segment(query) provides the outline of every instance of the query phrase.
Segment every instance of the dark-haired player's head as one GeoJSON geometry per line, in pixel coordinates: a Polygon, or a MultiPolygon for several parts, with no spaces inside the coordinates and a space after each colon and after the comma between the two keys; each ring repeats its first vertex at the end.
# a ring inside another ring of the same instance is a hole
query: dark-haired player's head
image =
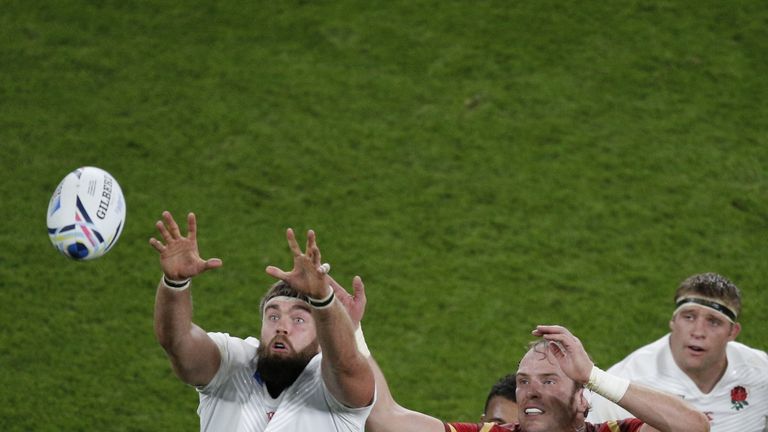
{"type": "Polygon", "coordinates": [[[499,424],[508,424],[517,422],[518,414],[518,407],[516,401],[516,377],[513,373],[503,377],[493,385],[487,397],[485,404],[483,413],[481,417],[481,421],[486,422],[491,422],[499,424]]]}

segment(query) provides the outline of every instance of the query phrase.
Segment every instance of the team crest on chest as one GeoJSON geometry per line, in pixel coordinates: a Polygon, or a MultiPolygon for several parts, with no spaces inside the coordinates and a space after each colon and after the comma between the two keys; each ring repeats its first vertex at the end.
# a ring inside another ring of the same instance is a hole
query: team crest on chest
{"type": "Polygon", "coordinates": [[[731,391],[731,401],[732,405],[731,408],[738,411],[749,405],[747,400],[748,394],[747,390],[742,386],[735,386],[731,391]]]}

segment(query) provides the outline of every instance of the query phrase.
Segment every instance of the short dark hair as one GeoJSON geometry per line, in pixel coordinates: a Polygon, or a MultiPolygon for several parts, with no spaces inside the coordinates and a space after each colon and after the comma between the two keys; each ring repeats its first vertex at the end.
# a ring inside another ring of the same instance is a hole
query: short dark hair
{"type": "Polygon", "coordinates": [[[259,309],[261,314],[263,315],[265,307],[268,301],[275,297],[282,296],[293,297],[308,303],[308,299],[307,296],[299,292],[286,282],[281,280],[273,284],[261,299],[259,309]]]}
{"type": "Polygon", "coordinates": [[[740,314],[741,306],[741,293],[739,289],[735,284],[725,277],[719,274],[710,272],[698,274],[689,277],[680,283],[675,293],[675,302],[681,297],[688,294],[696,294],[723,302],[727,306],[735,312],[737,316],[740,314]]]}
{"type": "Polygon", "coordinates": [[[499,379],[493,386],[492,386],[485,403],[484,409],[484,413],[487,412],[490,401],[494,396],[501,396],[516,403],[516,374],[509,374],[499,379]]]}

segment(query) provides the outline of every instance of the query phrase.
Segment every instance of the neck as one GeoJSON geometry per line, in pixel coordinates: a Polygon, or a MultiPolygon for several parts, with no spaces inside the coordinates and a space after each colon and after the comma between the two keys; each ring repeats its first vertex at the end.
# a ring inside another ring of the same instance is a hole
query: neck
{"type": "Polygon", "coordinates": [[[694,382],[702,393],[707,394],[711,391],[724,375],[727,367],[727,358],[723,358],[722,361],[718,361],[713,367],[706,368],[690,371],[684,371],[694,382]]]}

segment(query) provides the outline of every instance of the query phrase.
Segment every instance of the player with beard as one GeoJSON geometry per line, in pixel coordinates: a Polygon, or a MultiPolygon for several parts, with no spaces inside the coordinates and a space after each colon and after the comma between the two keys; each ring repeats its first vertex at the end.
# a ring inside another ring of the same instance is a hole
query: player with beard
{"type": "MultiPolygon", "coordinates": [[[[709,432],[709,425],[705,416],[677,397],[607,374],[593,364],[578,338],[562,326],[537,326],[533,334],[542,338],[532,346],[520,362],[516,375],[517,379],[516,399],[518,404],[518,423],[502,425],[491,423],[446,423],[428,415],[404,408],[394,400],[383,373],[371,356],[361,337],[358,341],[359,349],[368,357],[374,371],[378,395],[374,408],[366,423],[366,432],[629,432],[709,432]],[[588,404],[584,395],[585,387],[607,397],[634,414],[638,418],[594,424],[584,421],[588,411],[588,404]]],[[[359,324],[364,313],[365,295],[361,282],[352,296],[335,285],[336,295],[346,307],[354,323],[359,324]]]]}
{"type": "MultiPolygon", "coordinates": [[[[259,339],[251,337],[240,339],[224,333],[208,333],[192,322],[191,278],[222,265],[220,258],[201,259],[196,242],[197,226],[194,214],[187,215],[188,235],[183,236],[178,225],[169,212],[163,212],[163,219],[155,224],[163,240],[150,239],[150,244],[159,252],[163,276],[157,290],[155,306],[155,332],[158,340],[167,353],[174,371],[181,380],[198,388],[200,402],[198,411],[202,431],[337,432],[361,432],[375,398],[374,378],[367,360],[356,348],[352,321],[342,305],[336,301],[331,283],[338,286],[327,274],[328,266],[322,263],[314,232],[308,231],[305,253],[298,245],[292,230],[287,231],[288,243],[293,254],[294,268],[288,272],[269,265],[266,270],[268,274],[280,280],[271,287],[260,303],[262,326],[259,339]]],[[[353,285],[362,284],[359,278],[355,278],[353,285]]]]}

